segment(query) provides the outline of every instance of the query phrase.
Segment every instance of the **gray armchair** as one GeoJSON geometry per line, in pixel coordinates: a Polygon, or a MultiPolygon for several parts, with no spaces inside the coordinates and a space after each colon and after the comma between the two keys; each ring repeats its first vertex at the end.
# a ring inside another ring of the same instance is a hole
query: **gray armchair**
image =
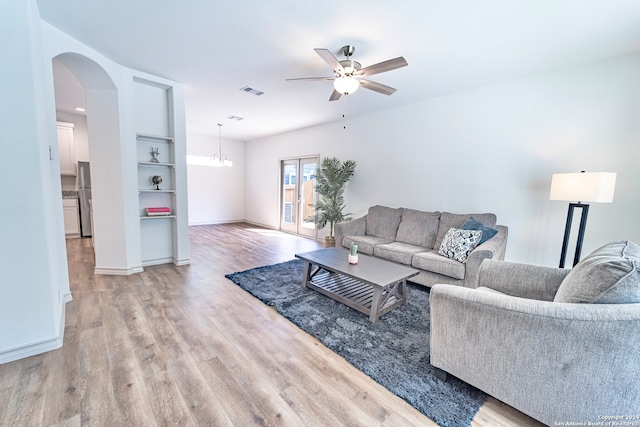
{"type": "MultiPolygon", "coordinates": [[[[630,270],[620,272],[626,292],[631,288],[632,303],[571,303],[558,301],[567,297],[567,290],[560,299],[558,290],[569,274],[568,270],[486,259],[481,266],[478,278],[478,289],[439,284],[432,287],[430,300],[431,318],[430,362],[433,366],[462,380],[548,425],[563,422],[597,422],[608,416],[640,417],[640,303],[636,302],[640,291],[638,279],[639,259],[632,256],[625,266],[630,270]]],[[[577,265],[572,279],[599,276],[594,270],[579,269],[577,265]]],[[[601,262],[603,257],[592,256],[585,266],[601,262]]],[[[603,302],[602,295],[612,295],[610,287],[598,297],[603,302]]]]}

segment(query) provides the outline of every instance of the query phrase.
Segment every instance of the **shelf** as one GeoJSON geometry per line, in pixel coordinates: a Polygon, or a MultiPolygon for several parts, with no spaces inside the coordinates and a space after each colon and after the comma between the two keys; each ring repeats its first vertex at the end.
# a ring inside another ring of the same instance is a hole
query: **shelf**
{"type": "Polygon", "coordinates": [[[160,163],[150,162],[145,162],[139,161],[138,164],[139,166],[143,166],[162,167],[166,167],[175,168],[175,164],[171,163],[166,163],[158,162],[160,163]]]}
{"type": "Polygon", "coordinates": [[[171,137],[161,136],[145,134],[137,133],[139,134],[136,134],[137,139],[143,139],[147,140],[158,141],[172,142],[175,140],[171,137]]]}
{"type": "Polygon", "coordinates": [[[157,215],[155,216],[141,216],[140,219],[143,220],[150,220],[161,219],[165,219],[169,218],[174,219],[176,218],[176,215],[157,215]]]}
{"type": "Polygon", "coordinates": [[[139,193],[152,193],[156,194],[165,193],[175,193],[175,190],[165,190],[147,189],[138,189],[139,193]]]}

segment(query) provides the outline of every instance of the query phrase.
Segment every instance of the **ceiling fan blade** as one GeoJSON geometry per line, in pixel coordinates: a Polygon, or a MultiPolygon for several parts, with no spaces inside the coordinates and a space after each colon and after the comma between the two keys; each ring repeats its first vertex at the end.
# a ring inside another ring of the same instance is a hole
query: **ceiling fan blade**
{"type": "Polygon", "coordinates": [[[333,70],[343,72],[343,67],[337,59],[329,50],[322,48],[315,48],[314,50],[333,70]]]}
{"type": "Polygon", "coordinates": [[[368,80],[360,79],[360,85],[365,88],[387,95],[393,94],[396,90],[396,89],[386,85],[368,80]]]}
{"type": "Polygon", "coordinates": [[[330,80],[334,80],[334,78],[332,77],[307,77],[305,78],[293,78],[285,79],[285,81],[294,81],[307,80],[311,81],[330,80]]]}
{"type": "Polygon", "coordinates": [[[363,68],[358,74],[364,76],[368,76],[385,72],[400,68],[408,65],[407,61],[402,57],[395,58],[385,61],[363,68]]]}
{"type": "Polygon", "coordinates": [[[338,100],[341,96],[342,94],[334,89],[334,90],[331,95],[329,99],[329,101],[334,101],[338,100]]]}

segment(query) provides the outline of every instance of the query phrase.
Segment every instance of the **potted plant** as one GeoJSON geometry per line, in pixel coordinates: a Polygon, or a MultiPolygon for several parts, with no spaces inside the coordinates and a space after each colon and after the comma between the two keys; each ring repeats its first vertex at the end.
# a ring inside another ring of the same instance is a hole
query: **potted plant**
{"type": "Polygon", "coordinates": [[[326,157],[321,161],[321,166],[317,172],[315,188],[318,198],[317,202],[313,205],[315,214],[308,218],[307,221],[313,221],[318,227],[318,229],[322,229],[329,223],[329,234],[325,239],[325,247],[335,247],[334,228],[335,223],[350,220],[351,218],[349,213],[344,213],[345,204],[343,195],[345,184],[350,180],[354,173],[356,166],[356,161],[348,160],[343,163],[338,159],[334,157],[330,158],[326,157]]]}

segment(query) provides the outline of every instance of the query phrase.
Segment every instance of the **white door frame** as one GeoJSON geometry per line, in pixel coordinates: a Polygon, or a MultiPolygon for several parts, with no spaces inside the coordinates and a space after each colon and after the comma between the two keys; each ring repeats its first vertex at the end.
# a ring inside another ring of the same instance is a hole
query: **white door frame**
{"type": "Polygon", "coordinates": [[[313,191],[313,200],[306,200],[303,189],[305,185],[313,185],[304,171],[305,165],[315,165],[314,172],[319,166],[319,155],[312,156],[302,156],[291,158],[280,159],[279,196],[279,218],[280,230],[316,239],[317,237],[317,228],[315,224],[303,220],[313,213],[311,205],[315,204],[315,188],[313,191]]]}

